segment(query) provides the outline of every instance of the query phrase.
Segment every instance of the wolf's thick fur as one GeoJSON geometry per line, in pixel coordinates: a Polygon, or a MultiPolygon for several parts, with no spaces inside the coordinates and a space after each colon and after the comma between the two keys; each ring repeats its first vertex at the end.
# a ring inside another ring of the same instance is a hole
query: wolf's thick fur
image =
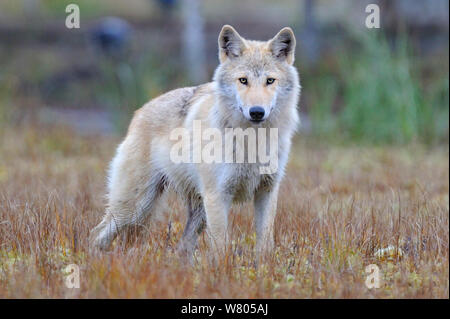
{"type": "Polygon", "coordinates": [[[216,248],[223,248],[227,238],[227,218],[232,203],[253,200],[255,209],[255,223],[258,249],[271,248],[273,244],[273,230],[279,186],[287,161],[292,138],[299,121],[297,109],[300,87],[298,75],[294,65],[295,38],[291,28],[284,28],[272,39],[266,42],[245,40],[230,26],[224,26],[219,36],[219,54],[220,64],[216,70],[212,82],[195,87],[176,89],[154,99],[136,111],[125,139],[120,145],[110,166],[108,204],[104,218],[91,234],[92,244],[101,249],[108,249],[116,236],[128,227],[143,223],[152,212],[165,189],[172,188],[187,203],[188,217],[180,247],[182,251],[191,252],[195,248],[198,236],[205,226],[216,248]],[[260,163],[187,163],[175,164],[170,157],[171,147],[177,142],[170,139],[171,130],[182,126],[192,132],[193,120],[200,120],[203,128],[217,128],[222,132],[227,128],[278,128],[278,170],[272,174],[259,174],[260,163]],[[252,105],[264,108],[263,122],[254,123],[249,112],[252,105]]]}

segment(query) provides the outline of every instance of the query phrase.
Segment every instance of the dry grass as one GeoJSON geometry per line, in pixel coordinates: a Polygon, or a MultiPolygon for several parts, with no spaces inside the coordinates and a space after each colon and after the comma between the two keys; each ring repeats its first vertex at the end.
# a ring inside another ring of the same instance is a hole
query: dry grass
{"type": "Polygon", "coordinates": [[[113,154],[117,140],[103,137],[80,137],[60,129],[53,130],[32,128],[0,129],[0,298],[72,297],[83,298],[216,298],[449,298],[449,184],[448,147],[429,150],[416,145],[402,148],[384,148],[318,147],[299,142],[293,152],[287,175],[283,183],[276,222],[276,252],[264,263],[255,268],[253,248],[255,239],[249,207],[234,208],[231,216],[233,244],[224,263],[219,266],[212,265],[205,256],[206,239],[202,237],[194,266],[188,266],[174,254],[173,249],[181,235],[185,219],[184,210],[172,197],[163,218],[151,222],[143,236],[126,248],[119,242],[110,254],[93,255],[88,252],[88,233],[102,216],[105,173],[106,166],[113,154]],[[67,289],[64,284],[64,267],[72,263],[79,264],[81,271],[81,289],[67,289]],[[369,290],[365,285],[365,266],[375,263],[380,267],[382,276],[381,288],[369,290]],[[403,255],[383,259],[375,257],[374,252],[389,245],[401,249],[403,255]]]}

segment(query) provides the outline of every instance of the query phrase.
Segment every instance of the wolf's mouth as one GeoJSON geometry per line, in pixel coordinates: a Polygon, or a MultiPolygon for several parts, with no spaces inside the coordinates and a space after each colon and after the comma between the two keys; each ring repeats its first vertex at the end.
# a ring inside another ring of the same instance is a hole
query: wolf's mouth
{"type": "Polygon", "coordinates": [[[263,120],[250,120],[250,122],[256,124],[264,122],[266,120],[261,119],[263,120]]]}

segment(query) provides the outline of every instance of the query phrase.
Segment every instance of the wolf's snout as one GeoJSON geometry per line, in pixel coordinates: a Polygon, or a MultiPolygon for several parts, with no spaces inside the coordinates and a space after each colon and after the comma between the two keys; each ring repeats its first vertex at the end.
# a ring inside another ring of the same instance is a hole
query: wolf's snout
{"type": "Polygon", "coordinates": [[[249,113],[252,121],[260,121],[264,118],[265,112],[264,108],[260,106],[254,106],[250,108],[249,113]]]}

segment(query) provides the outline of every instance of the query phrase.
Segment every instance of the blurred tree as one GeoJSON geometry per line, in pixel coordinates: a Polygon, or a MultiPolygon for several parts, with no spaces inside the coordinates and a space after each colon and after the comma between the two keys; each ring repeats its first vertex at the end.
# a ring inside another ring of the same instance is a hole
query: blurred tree
{"type": "Polygon", "coordinates": [[[317,23],[315,15],[315,0],[304,0],[304,23],[302,31],[300,32],[302,41],[302,47],[304,51],[305,57],[310,64],[314,64],[318,61],[319,55],[319,48],[318,32],[317,23]]]}
{"type": "Polygon", "coordinates": [[[195,85],[203,82],[207,79],[207,74],[205,64],[205,54],[204,21],[200,13],[200,5],[199,0],[181,0],[181,7],[184,26],[182,36],[183,51],[186,67],[186,71],[189,78],[195,85]]]}

